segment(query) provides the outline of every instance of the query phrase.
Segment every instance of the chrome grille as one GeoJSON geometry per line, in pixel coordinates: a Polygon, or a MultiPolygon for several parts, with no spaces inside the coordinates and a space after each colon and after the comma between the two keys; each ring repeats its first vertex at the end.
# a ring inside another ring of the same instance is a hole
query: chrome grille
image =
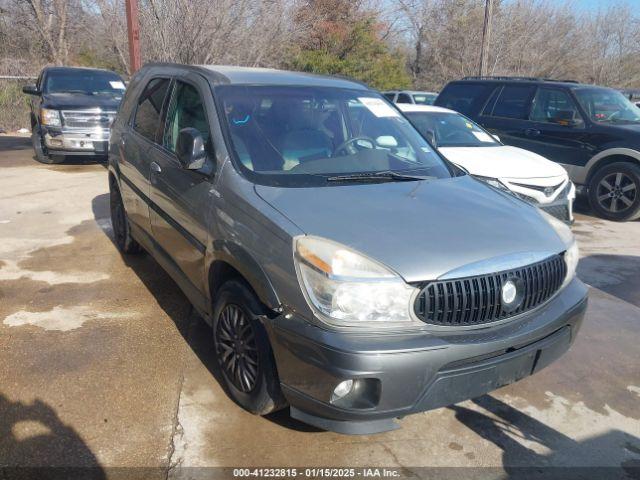
{"type": "Polygon", "coordinates": [[[566,275],[566,265],[562,255],[555,255],[540,262],[523,267],[497,273],[449,280],[434,281],[427,284],[418,295],[414,304],[414,311],[417,317],[426,323],[441,326],[465,326],[485,324],[505,319],[530,310],[542,304],[556,293],[562,284],[566,275]],[[522,298],[517,308],[511,309],[504,307],[501,299],[502,285],[510,279],[517,281],[523,291],[522,298]]]}
{"type": "Polygon", "coordinates": [[[108,129],[116,115],[116,112],[107,112],[96,110],[79,111],[70,110],[66,111],[62,111],[63,126],[67,128],[87,130],[92,130],[97,128],[102,129],[108,129]]]}

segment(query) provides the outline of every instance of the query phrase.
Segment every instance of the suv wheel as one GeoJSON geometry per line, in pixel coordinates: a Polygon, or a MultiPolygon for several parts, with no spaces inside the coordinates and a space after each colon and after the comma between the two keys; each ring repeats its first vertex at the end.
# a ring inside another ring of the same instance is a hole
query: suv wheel
{"type": "Polygon", "coordinates": [[[36,160],[41,163],[48,164],[53,164],[60,163],[64,160],[64,156],[55,156],[49,155],[48,150],[44,143],[44,139],[42,137],[40,129],[37,124],[32,127],[32,134],[31,136],[32,144],[35,154],[36,160]]]}
{"type": "Polygon", "coordinates": [[[265,415],[287,406],[280,388],[272,351],[266,331],[257,316],[264,310],[256,296],[242,281],[230,280],[221,286],[214,305],[213,328],[213,337],[216,356],[228,393],[236,403],[252,413],[260,415],[265,415]]]}
{"type": "Polygon", "coordinates": [[[626,162],[618,162],[606,166],[597,171],[589,183],[589,198],[591,206],[600,217],[615,221],[627,221],[636,219],[640,217],[640,167],[626,162]]]}
{"type": "Polygon", "coordinates": [[[111,220],[114,236],[115,243],[120,252],[124,254],[136,254],[141,252],[142,248],[136,240],[132,237],[129,223],[119,190],[112,180],[110,183],[110,208],[111,220]]]}

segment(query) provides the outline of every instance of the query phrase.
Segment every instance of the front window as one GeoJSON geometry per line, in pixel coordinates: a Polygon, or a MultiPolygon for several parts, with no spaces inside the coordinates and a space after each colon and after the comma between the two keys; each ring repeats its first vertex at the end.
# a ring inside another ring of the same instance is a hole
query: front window
{"type": "Polygon", "coordinates": [[[615,90],[602,88],[582,88],[573,90],[580,104],[592,121],[599,123],[640,124],[640,109],[626,98],[623,94],[615,90]]]}
{"type": "Polygon", "coordinates": [[[121,96],[125,90],[125,86],[122,80],[116,73],[105,71],[83,70],[53,71],[47,75],[44,93],[77,93],[89,95],[102,95],[121,96]]]}
{"type": "Polygon", "coordinates": [[[437,96],[437,94],[433,94],[429,93],[430,94],[413,94],[414,103],[416,104],[423,105],[433,105],[437,96]]]}
{"type": "Polygon", "coordinates": [[[445,162],[399,112],[379,95],[370,91],[315,87],[269,86],[220,86],[215,90],[221,99],[233,149],[238,160],[257,182],[287,186],[318,185],[327,184],[330,177],[348,174],[386,172],[393,172],[437,178],[450,177],[451,173],[445,162]]]}
{"type": "Polygon", "coordinates": [[[442,112],[406,112],[405,114],[421,134],[434,142],[437,147],[472,147],[501,146],[492,136],[479,126],[464,116],[456,113],[442,112]]]}

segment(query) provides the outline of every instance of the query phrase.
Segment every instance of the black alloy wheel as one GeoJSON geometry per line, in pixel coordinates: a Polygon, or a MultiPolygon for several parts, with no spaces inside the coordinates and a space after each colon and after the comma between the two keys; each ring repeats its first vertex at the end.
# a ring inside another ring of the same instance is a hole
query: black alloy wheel
{"type": "Polygon", "coordinates": [[[220,363],[228,380],[241,392],[249,393],[255,389],[257,382],[259,367],[259,358],[254,331],[251,324],[240,307],[233,304],[227,304],[220,314],[216,328],[217,352],[220,363]]]}

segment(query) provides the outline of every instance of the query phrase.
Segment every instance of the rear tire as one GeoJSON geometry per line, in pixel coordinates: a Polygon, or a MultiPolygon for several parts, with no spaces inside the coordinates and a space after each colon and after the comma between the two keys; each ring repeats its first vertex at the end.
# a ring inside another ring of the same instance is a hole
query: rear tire
{"type": "Polygon", "coordinates": [[[266,330],[257,317],[265,310],[252,291],[244,282],[237,280],[229,280],[221,286],[214,305],[213,314],[213,340],[216,356],[228,393],[234,401],[249,412],[259,415],[265,415],[286,407],[286,402],[281,391],[273,354],[266,330]]]}
{"type": "Polygon", "coordinates": [[[589,199],[591,207],[600,217],[614,221],[628,221],[640,218],[640,166],[627,162],[616,162],[599,169],[593,176],[589,184],[589,199]]]}
{"type": "Polygon", "coordinates": [[[114,181],[110,181],[110,208],[111,220],[114,236],[115,243],[119,251],[124,254],[137,254],[143,251],[140,245],[132,236],[129,222],[119,190],[114,181]]]}
{"type": "Polygon", "coordinates": [[[45,145],[42,137],[40,128],[36,124],[32,128],[32,133],[31,137],[32,143],[35,155],[37,161],[44,164],[56,164],[60,163],[64,161],[64,156],[58,155],[50,155],[45,145]]]}

